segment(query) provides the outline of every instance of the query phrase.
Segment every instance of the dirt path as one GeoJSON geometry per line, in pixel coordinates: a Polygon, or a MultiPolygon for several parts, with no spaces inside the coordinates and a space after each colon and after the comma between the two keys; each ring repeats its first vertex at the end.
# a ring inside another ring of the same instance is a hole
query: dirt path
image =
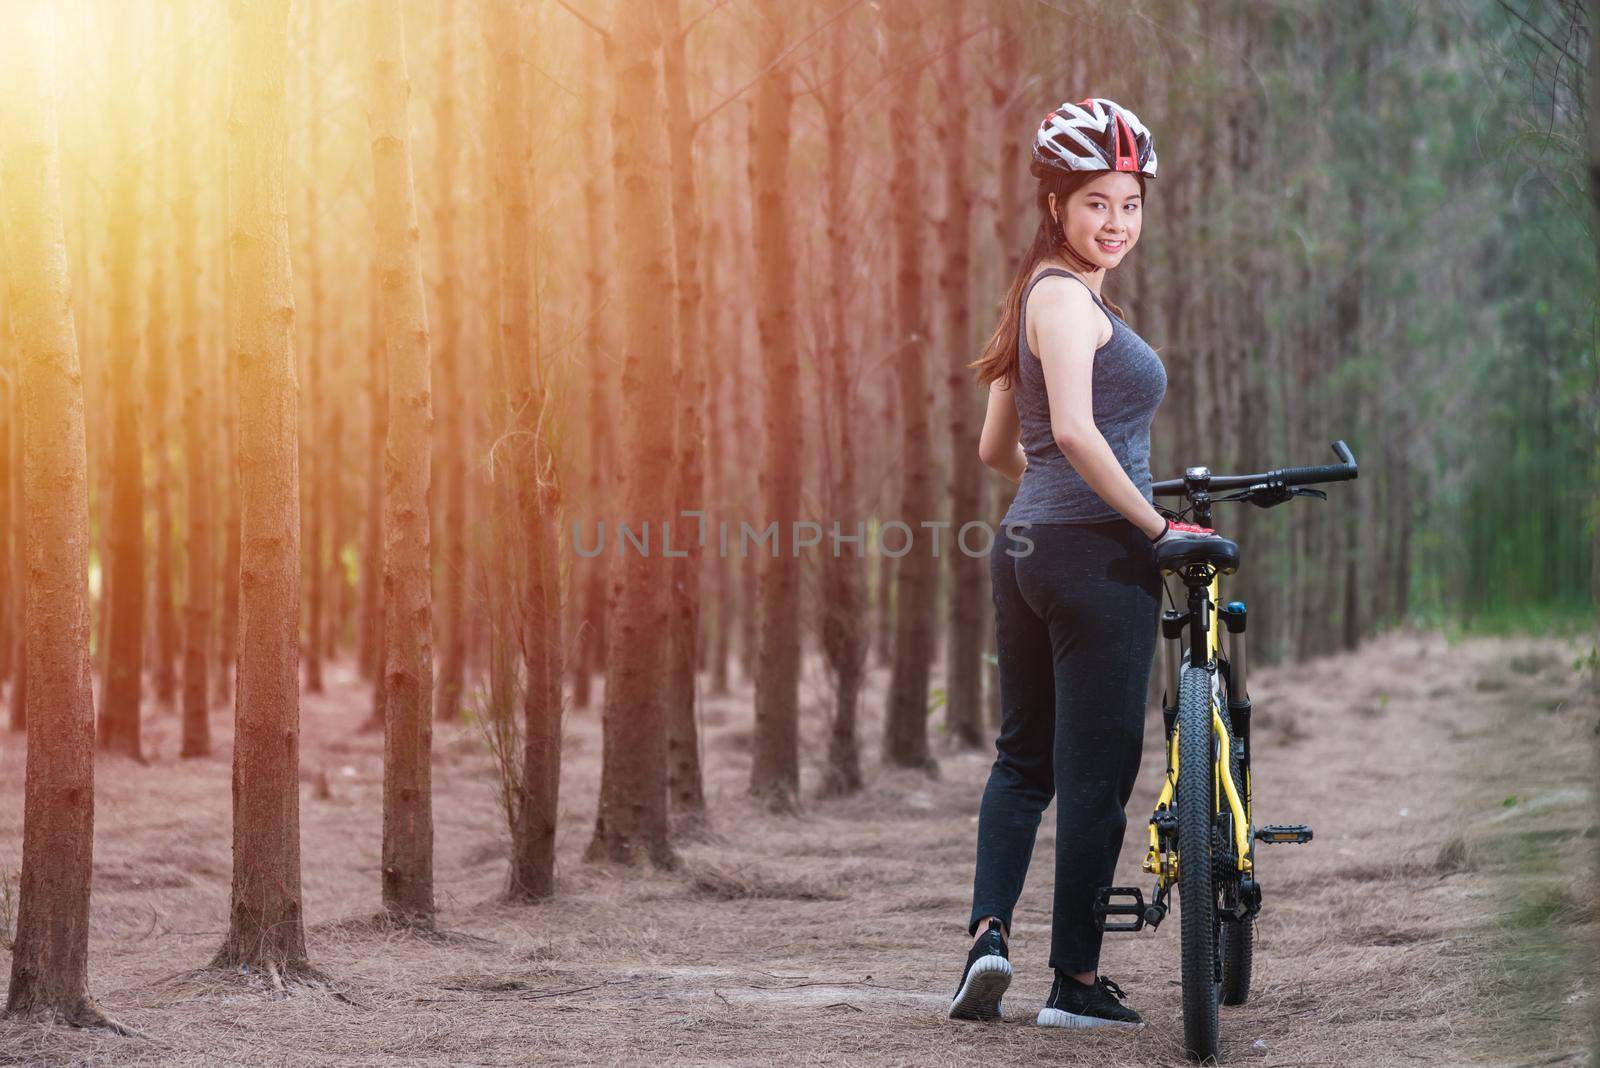
{"type": "MultiPolygon", "coordinates": [[[[1155,933],[1108,936],[1102,964],[1150,1022],[1143,1034],[1105,1037],[1040,1030],[1030,1024],[1050,985],[1047,956],[1053,815],[1048,814],[1017,920],[1013,957],[1018,972],[1000,1025],[953,1024],[942,1015],[964,956],[977,801],[992,754],[942,754],[942,778],[880,772],[858,799],[809,803],[800,818],[769,817],[746,801],[749,690],[708,703],[704,720],[715,840],[682,848],[683,872],[649,875],[579,863],[592,823],[599,745],[597,711],[570,714],[558,901],[534,908],[499,905],[507,848],[489,759],[472,727],[442,725],[436,735],[437,870],[443,942],[372,931],[362,920],[377,910],[382,741],[356,732],[368,700],[346,665],[332,666],[329,693],[304,699],[303,860],[311,953],[344,994],[303,988],[284,1001],[268,996],[255,976],[188,973],[207,962],[225,931],[230,863],[228,729],[215,759],[179,763],[175,714],[152,712],[149,769],[106,758],[99,765],[91,990],[112,1013],[150,1037],[133,1041],[14,1023],[0,1024],[0,1064],[461,1064],[588,1063],[968,1065],[974,1063],[1138,1065],[1181,1061],[1176,922],[1155,933]]],[[[1250,1005],[1224,1011],[1224,1053],[1229,1062],[1283,1065],[1514,1063],[1537,1049],[1577,1050],[1591,989],[1566,972],[1596,937],[1585,867],[1594,827],[1588,755],[1596,713],[1582,699],[1568,643],[1402,634],[1297,671],[1256,671],[1256,792],[1263,822],[1312,822],[1313,845],[1263,848],[1256,981],[1250,1005]],[[1518,976],[1544,979],[1523,1012],[1518,976]]],[[[20,860],[22,747],[0,736],[0,872],[12,880],[20,860]]],[[[1153,716],[1119,876],[1143,886],[1141,837],[1160,773],[1159,720],[1153,716]]],[[[822,753],[821,665],[808,663],[807,753],[822,753]]],[[[876,670],[865,702],[873,751],[887,670],[876,670]]]]}

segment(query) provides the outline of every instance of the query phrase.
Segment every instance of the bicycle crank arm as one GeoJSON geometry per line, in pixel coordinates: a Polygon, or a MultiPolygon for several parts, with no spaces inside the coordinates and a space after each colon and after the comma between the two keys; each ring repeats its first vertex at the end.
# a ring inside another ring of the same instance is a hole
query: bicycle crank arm
{"type": "Polygon", "coordinates": [[[1312,828],[1305,825],[1268,825],[1255,830],[1255,840],[1272,844],[1301,844],[1311,841],[1313,836],[1312,828]]]}

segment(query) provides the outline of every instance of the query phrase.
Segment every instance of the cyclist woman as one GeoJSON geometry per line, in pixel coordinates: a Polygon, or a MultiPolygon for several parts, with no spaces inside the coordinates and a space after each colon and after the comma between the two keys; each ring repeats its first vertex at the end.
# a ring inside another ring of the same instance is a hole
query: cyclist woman
{"type": "Polygon", "coordinates": [[[1141,758],[1146,689],[1156,640],[1161,586],[1154,547],[1167,538],[1201,536],[1201,528],[1169,523],[1152,505],[1148,431],[1167,386],[1163,363],[1100,292],[1107,273],[1121,264],[1140,239],[1145,186],[1158,167],[1151,134],[1131,111],[1105,98],[1091,98],[1050,111],[1034,136],[1031,171],[1038,181],[1039,228],[1004,301],[1000,322],[975,367],[990,391],[979,452],[985,463],[1020,484],[990,555],[1002,708],[997,752],[980,808],[970,935],[977,935],[949,1012],[956,1019],[996,1019],[1012,973],[1006,946],[1043,809],[1058,797],[1050,963],[1056,978],[1038,1024],[1059,1027],[1143,1027],[1118,986],[1098,973],[1101,936],[1091,911],[1098,889],[1111,883],[1126,824],[1124,812],[1141,758]]]}

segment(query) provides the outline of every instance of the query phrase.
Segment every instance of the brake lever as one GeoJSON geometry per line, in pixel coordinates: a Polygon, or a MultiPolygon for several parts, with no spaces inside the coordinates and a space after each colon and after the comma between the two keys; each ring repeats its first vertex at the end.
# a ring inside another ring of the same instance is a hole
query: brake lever
{"type": "Polygon", "coordinates": [[[1304,495],[1314,497],[1322,500],[1326,500],[1327,496],[1326,492],[1307,487],[1293,487],[1290,492],[1295,495],[1304,495]]]}
{"type": "Polygon", "coordinates": [[[1240,497],[1252,504],[1264,509],[1273,507],[1288,501],[1292,495],[1291,489],[1280,483],[1266,483],[1251,487],[1242,493],[1240,497]]]}

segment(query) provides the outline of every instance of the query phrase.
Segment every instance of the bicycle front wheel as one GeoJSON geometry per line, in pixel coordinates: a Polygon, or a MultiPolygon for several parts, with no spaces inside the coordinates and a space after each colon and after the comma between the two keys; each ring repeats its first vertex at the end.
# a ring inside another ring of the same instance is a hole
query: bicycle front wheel
{"type": "Polygon", "coordinates": [[[1217,930],[1218,918],[1214,876],[1215,777],[1211,679],[1204,667],[1186,666],[1181,679],[1177,728],[1179,735],[1179,766],[1176,791],[1178,814],[1178,889],[1181,915],[1181,976],[1186,1056],[1202,1062],[1216,1060],[1219,1041],[1217,930]]]}

